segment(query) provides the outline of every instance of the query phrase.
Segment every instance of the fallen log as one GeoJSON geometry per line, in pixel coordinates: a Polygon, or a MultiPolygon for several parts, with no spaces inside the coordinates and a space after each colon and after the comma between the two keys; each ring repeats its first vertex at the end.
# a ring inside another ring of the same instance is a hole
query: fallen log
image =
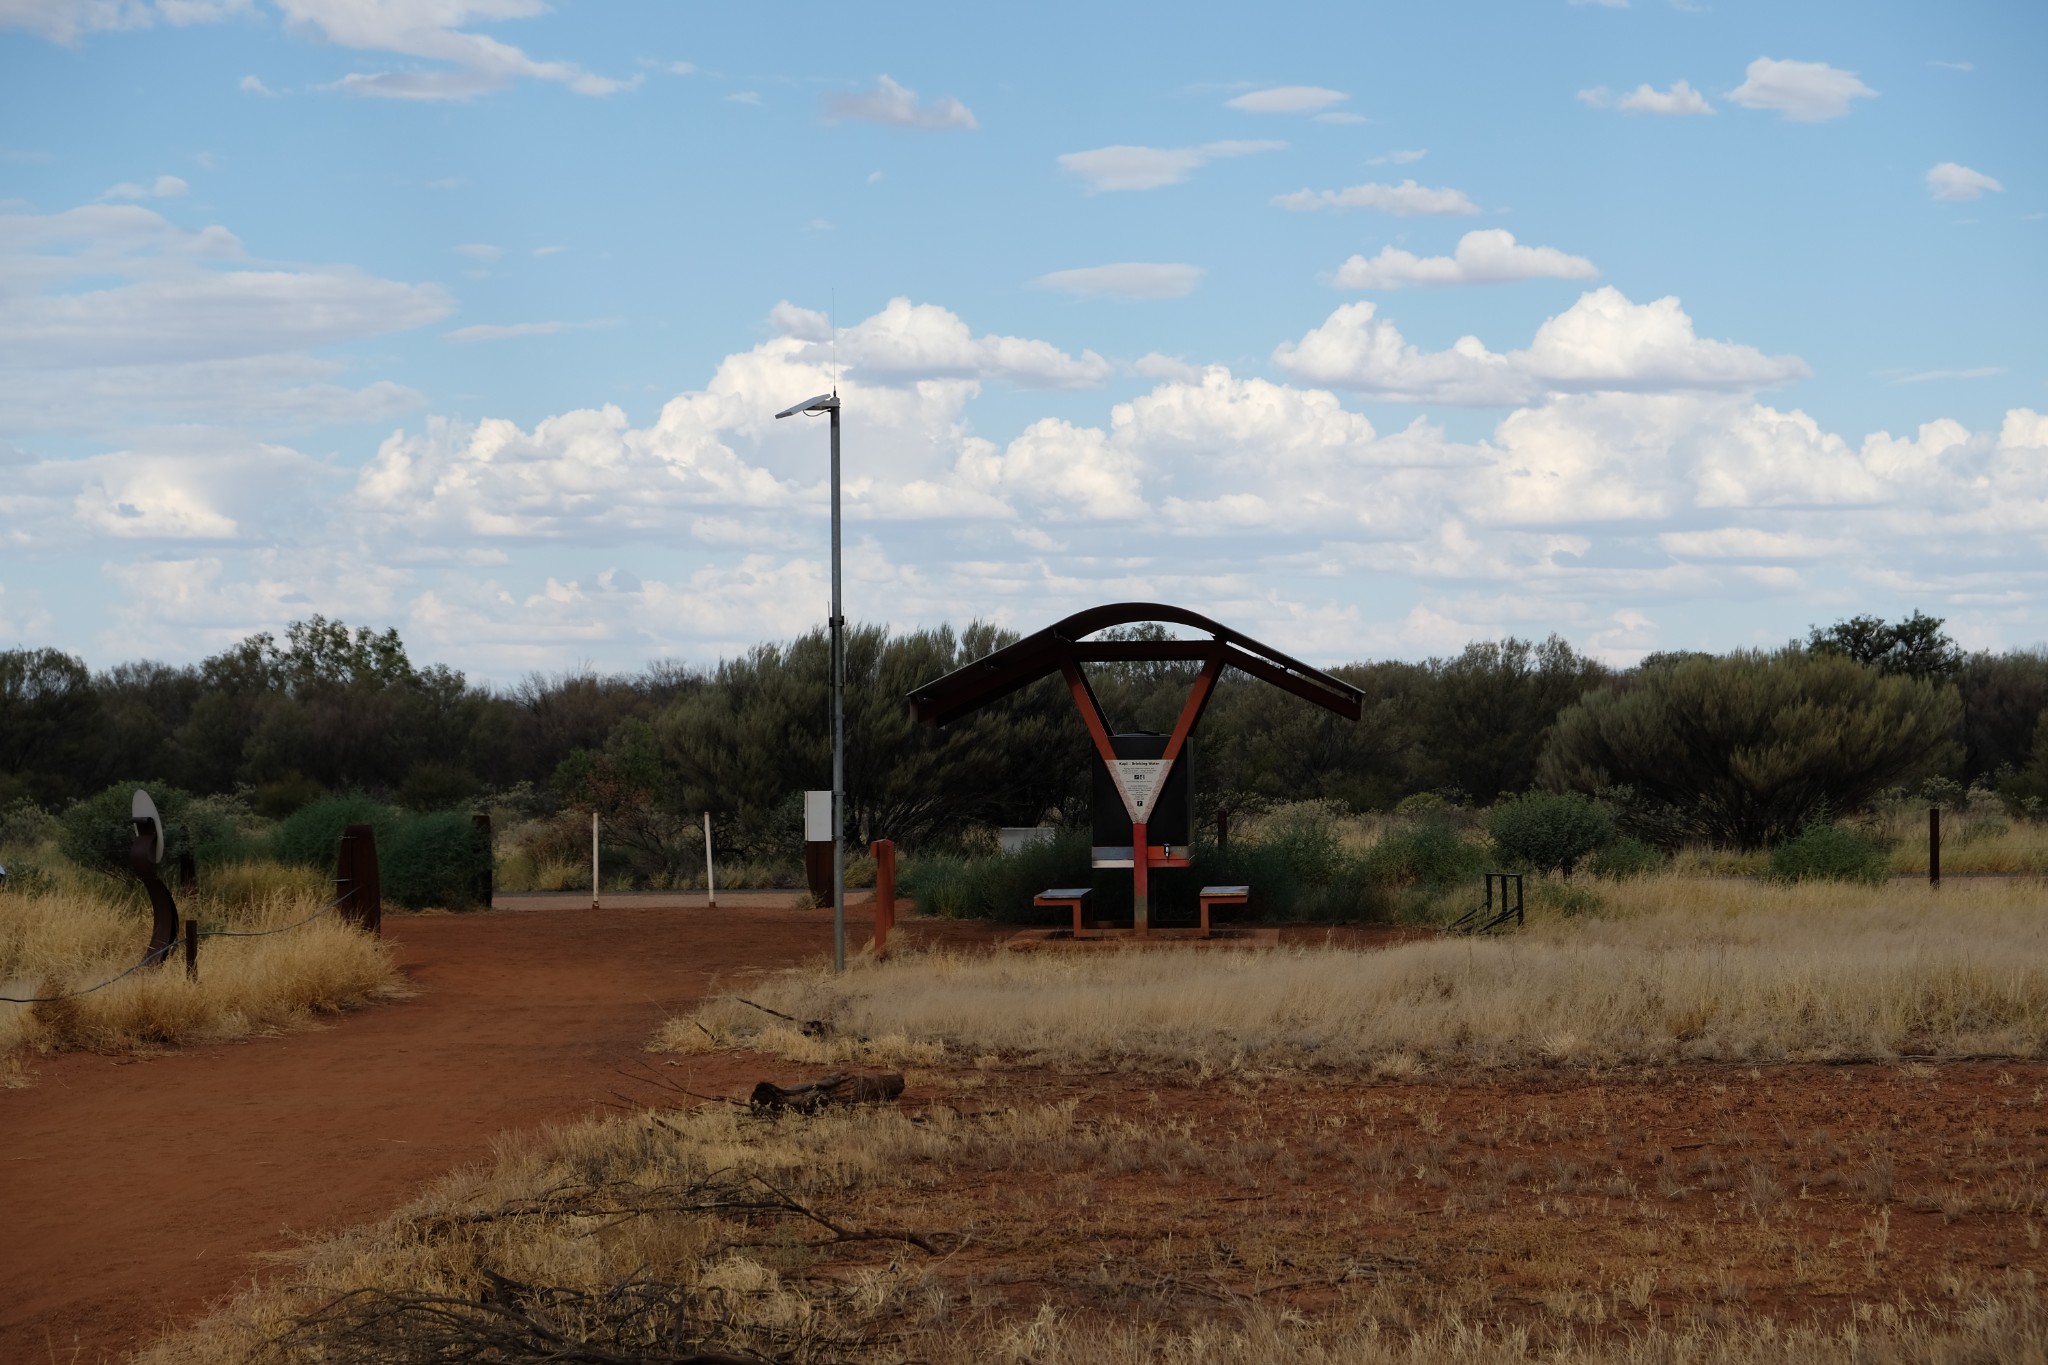
{"type": "Polygon", "coordinates": [[[781,1087],[764,1079],[751,1092],[750,1104],[755,1113],[814,1113],[826,1107],[855,1104],[892,1102],[901,1096],[906,1082],[901,1074],[862,1075],[839,1071],[812,1082],[791,1087],[781,1087]]]}

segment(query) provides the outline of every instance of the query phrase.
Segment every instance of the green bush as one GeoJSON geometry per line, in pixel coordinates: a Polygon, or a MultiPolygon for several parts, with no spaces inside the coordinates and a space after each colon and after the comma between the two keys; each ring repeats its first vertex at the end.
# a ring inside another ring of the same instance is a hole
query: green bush
{"type": "Polygon", "coordinates": [[[1810,880],[1852,881],[1873,884],[1883,883],[1889,874],[1887,852],[1881,842],[1865,832],[1839,824],[1812,826],[1797,836],[1771,848],[1769,879],[1782,882],[1810,880]]]}
{"type": "Polygon", "coordinates": [[[174,865],[180,857],[189,853],[200,866],[238,860],[249,853],[235,822],[232,800],[197,797],[169,785],[127,782],[116,784],[69,807],[59,819],[58,848],[67,859],[81,867],[105,870],[124,870],[133,841],[132,796],[138,788],[150,793],[164,824],[166,865],[174,865]]]}
{"type": "Polygon", "coordinates": [[[379,837],[379,872],[384,898],[414,909],[436,907],[456,909],[478,906],[480,883],[491,863],[491,852],[468,812],[445,811],[399,818],[389,840],[379,837]]]}
{"type": "Polygon", "coordinates": [[[1500,857],[1508,867],[1531,871],[1560,871],[1568,878],[1582,859],[1613,842],[1616,834],[1613,814],[1598,801],[1577,793],[1533,792],[1498,802],[1489,813],[1486,825],[1500,857]]]}
{"type": "Polygon", "coordinates": [[[331,871],[335,864],[343,832],[350,825],[367,824],[375,831],[381,889],[386,900],[412,908],[462,908],[478,904],[476,891],[493,854],[465,811],[406,814],[366,796],[355,794],[325,798],[302,808],[280,824],[272,836],[272,849],[278,860],[331,871]]]}
{"type": "Polygon", "coordinates": [[[1363,859],[1365,873],[1370,879],[1385,885],[1411,887],[1435,895],[1463,882],[1478,878],[1487,870],[1485,850],[1463,837],[1446,821],[1432,819],[1423,821],[1412,829],[1390,833],[1368,851],[1363,859]]]}
{"type": "Polygon", "coordinates": [[[1059,912],[1042,910],[1032,904],[1034,896],[1051,887],[1091,885],[1089,835],[1084,831],[1061,833],[1052,840],[1015,853],[966,857],[942,854],[922,854],[904,859],[898,882],[901,892],[913,899],[920,914],[959,918],[986,918],[1015,923],[1053,922],[1059,912]]]}
{"type": "Polygon", "coordinates": [[[368,824],[375,828],[380,855],[389,848],[401,817],[391,807],[359,793],[326,797],[301,807],[277,825],[271,840],[273,855],[280,861],[325,869],[333,869],[343,833],[349,825],[368,824]]]}
{"type": "Polygon", "coordinates": [[[1954,685],[1889,675],[1838,654],[1794,650],[1693,658],[1639,671],[1626,682],[1594,690],[1558,715],[1542,760],[1545,787],[1593,792],[1617,785],[1630,786],[1645,811],[1658,812],[1659,834],[1677,841],[1695,837],[1754,850],[1783,841],[1831,811],[1857,810],[1889,786],[1914,782],[1949,767],[1961,755],[1955,740],[1964,714],[1954,685]]]}
{"type": "Polygon", "coordinates": [[[1661,851],[1644,841],[1631,836],[1624,836],[1593,852],[1587,864],[1594,876],[1618,879],[1649,874],[1664,867],[1668,860],[1661,851]]]}

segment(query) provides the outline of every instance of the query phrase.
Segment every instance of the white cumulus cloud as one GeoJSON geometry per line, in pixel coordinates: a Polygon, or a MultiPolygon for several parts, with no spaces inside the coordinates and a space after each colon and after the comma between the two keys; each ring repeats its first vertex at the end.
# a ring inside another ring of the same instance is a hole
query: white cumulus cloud
{"type": "Polygon", "coordinates": [[[1287,143],[1268,140],[1223,140],[1190,147],[1165,148],[1131,145],[1119,145],[1060,155],[1057,160],[1062,169],[1084,181],[1091,191],[1132,191],[1153,189],[1184,182],[1192,172],[1214,160],[1244,156],[1284,149],[1287,143]]]}
{"type": "Polygon", "coordinates": [[[1369,183],[1338,190],[1315,191],[1304,189],[1275,197],[1274,203],[1293,211],[1311,211],[1329,209],[1367,208],[1402,216],[1429,215],[1475,215],[1481,210],[1462,192],[1454,189],[1422,187],[1411,178],[1396,185],[1369,183]]]}
{"type": "Polygon", "coordinates": [[[1933,167],[1926,173],[1925,182],[1934,200],[1945,202],[1960,202],[1974,200],[1986,192],[2002,192],[2005,188],[2001,182],[1988,175],[1954,162],[1944,162],[1933,167]]]}
{"type": "Polygon", "coordinates": [[[1537,278],[1586,279],[1599,274],[1591,261],[1551,247],[1535,247],[1518,244],[1511,233],[1503,229],[1470,231],[1461,238],[1452,256],[1421,257],[1388,245],[1376,257],[1352,256],[1339,268],[1332,282],[1338,287],[1360,289],[1394,289],[1409,285],[1454,285],[1507,282],[1537,278]]]}
{"type": "Polygon", "coordinates": [[[883,74],[872,91],[833,93],[825,102],[828,119],[853,120],[927,131],[972,130],[978,127],[975,117],[963,103],[950,96],[921,104],[916,93],[883,74]]]}
{"type": "Polygon", "coordinates": [[[1824,121],[1847,115],[1852,99],[1873,97],[1877,94],[1853,73],[1822,63],[1760,57],[1748,65],[1745,83],[1728,93],[1728,98],[1747,108],[1779,111],[1788,120],[1802,122],[1824,121]]]}
{"type": "Polygon", "coordinates": [[[1284,343],[1273,353],[1275,365],[1298,378],[1395,400],[1480,405],[1529,403],[1544,393],[1595,391],[1680,392],[1695,390],[1745,392],[1784,384],[1810,373],[1804,362],[1793,356],[1768,356],[1750,346],[1699,338],[1675,297],[1636,305],[1611,286],[1583,294],[1571,308],[1543,323],[1528,348],[1503,354],[1491,351],[1477,337],[1465,336],[1444,351],[1427,353],[1406,340],[1370,303],[1345,305],[1296,343],[1284,343]]]}

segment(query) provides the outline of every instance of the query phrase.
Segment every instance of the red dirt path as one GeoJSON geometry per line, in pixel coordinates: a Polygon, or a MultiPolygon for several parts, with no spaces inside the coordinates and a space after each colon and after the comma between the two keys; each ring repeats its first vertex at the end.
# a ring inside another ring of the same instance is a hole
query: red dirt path
{"type": "MultiPolygon", "coordinates": [[[[418,997],[339,1018],[311,1032],[172,1051],[149,1059],[72,1054],[36,1062],[33,1087],[0,1094],[0,1362],[85,1364],[122,1356],[259,1273],[262,1255],[315,1233],[382,1216],[437,1176],[485,1157],[495,1134],[576,1118],[627,1093],[645,1101],[659,1094],[619,1073],[643,1065],[644,1045],[661,1019],[746,973],[787,966],[831,951],[831,912],[789,909],[790,893],[736,893],[713,914],[694,896],[617,897],[596,912],[574,896],[506,897],[488,914],[389,917],[384,928],[418,997]]],[[[908,920],[897,929],[903,943],[985,945],[1015,928],[974,922],[908,920]]],[[[765,1069],[760,1060],[696,1058],[689,1082],[741,1094],[765,1069]]],[[[1299,928],[1283,933],[1288,942],[1377,943],[1399,932],[1299,928]]],[[[873,924],[864,904],[848,912],[848,945],[866,944],[873,924]]]]}
{"type": "MultiPolygon", "coordinates": [[[[73,1053],[35,1063],[35,1085],[0,1095],[0,1362],[93,1362],[131,1350],[250,1278],[260,1253],[290,1245],[294,1236],[381,1216],[436,1176],[486,1156],[494,1134],[577,1117],[635,1087],[617,1071],[639,1065],[645,1043],[663,1016],[701,998],[713,981],[831,951],[830,911],[791,911],[786,894],[720,910],[621,908],[388,917],[385,930],[418,997],[340,1018],[313,1032],[175,1051],[145,1060],[73,1053]]],[[[984,926],[921,922],[905,929],[918,939],[987,940],[984,926]]],[[[849,915],[849,944],[866,944],[872,925],[864,907],[849,915]]]]}

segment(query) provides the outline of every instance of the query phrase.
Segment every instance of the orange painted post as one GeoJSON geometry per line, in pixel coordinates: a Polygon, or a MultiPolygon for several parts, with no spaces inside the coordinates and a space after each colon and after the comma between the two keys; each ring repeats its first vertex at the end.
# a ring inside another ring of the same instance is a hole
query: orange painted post
{"type": "Polygon", "coordinates": [[[1149,874],[1150,854],[1147,825],[1141,821],[1134,821],[1132,834],[1133,842],[1133,929],[1135,934],[1142,936],[1149,934],[1149,874]]]}
{"type": "Polygon", "coordinates": [[[871,842],[870,851],[876,865],[874,897],[874,947],[878,956],[886,951],[888,935],[893,928],[895,916],[895,886],[896,882],[895,849],[892,840],[879,840],[871,842]]]}

